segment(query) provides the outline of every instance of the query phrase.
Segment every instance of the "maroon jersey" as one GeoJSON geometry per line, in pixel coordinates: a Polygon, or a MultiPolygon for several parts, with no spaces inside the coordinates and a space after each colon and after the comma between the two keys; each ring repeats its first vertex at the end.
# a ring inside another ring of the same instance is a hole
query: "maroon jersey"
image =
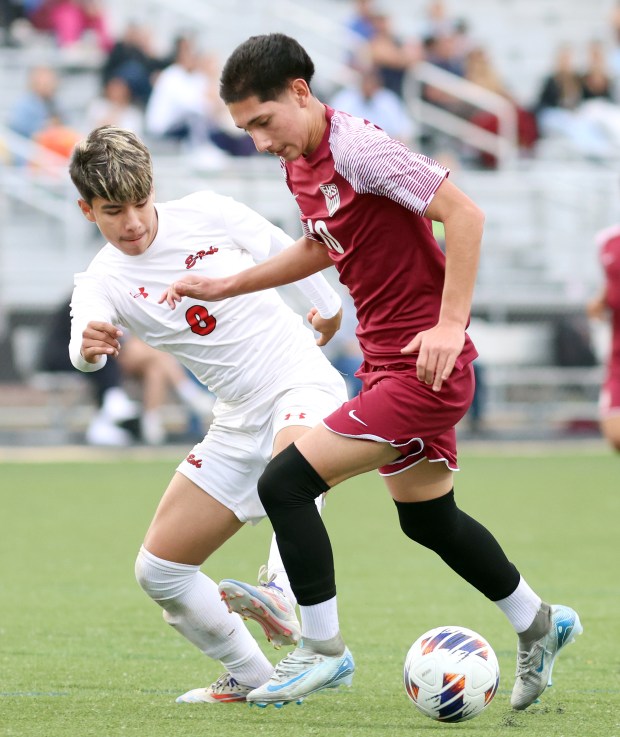
{"type": "Polygon", "coordinates": [[[597,244],[599,248],[600,260],[605,273],[606,302],[611,312],[612,330],[611,350],[607,364],[607,374],[604,385],[601,404],[603,411],[613,411],[617,412],[620,407],[620,224],[599,232],[597,239],[597,244]]]}
{"type": "MultiPolygon", "coordinates": [[[[327,128],[320,144],[314,152],[293,162],[282,162],[288,186],[297,201],[305,235],[325,244],[343,283],[349,290],[355,304],[358,322],[357,336],[366,361],[377,366],[416,361],[416,356],[404,356],[400,351],[420,332],[436,325],[439,317],[445,269],[445,257],[433,235],[431,222],[424,214],[437,189],[448,174],[448,170],[428,157],[414,153],[371,123],[326,107],[327,128]]],[[[465,365],[478,355],[471,340],[468,335],[457,366],[465,365]]]]}

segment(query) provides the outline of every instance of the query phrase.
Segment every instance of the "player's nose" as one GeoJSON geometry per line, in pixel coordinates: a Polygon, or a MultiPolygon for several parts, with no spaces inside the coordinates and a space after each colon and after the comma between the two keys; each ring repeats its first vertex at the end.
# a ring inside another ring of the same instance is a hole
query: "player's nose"
{"type": "Polygon", "coordinates": [[[255,132],[252,136],[254,144],[258,152],[262,153],[269,150],[272,146],[272,141],[270,137],[259,132],[255,132]]]}
{"type": "Polygon", "coordinates": [[[139,230],[140,226],[140,221],[139,216],[137,210],[129,209],[126,214],[125,226],[126,230],[131,231],[139,230]]]}

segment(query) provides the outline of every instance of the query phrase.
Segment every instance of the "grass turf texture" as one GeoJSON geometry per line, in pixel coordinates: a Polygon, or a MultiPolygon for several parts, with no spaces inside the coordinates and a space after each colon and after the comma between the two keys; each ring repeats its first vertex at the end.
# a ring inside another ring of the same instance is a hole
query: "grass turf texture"
{"type": "MultiPolygon", "coordinates": [[[[0,584],[0,736],[5,737],[160,737],[221,735],[232,737],[264,734],[273,737],[329,737],[425,735],[450,732],[480,736],[579,737],[620,735],[618,711],[620,679],[617,522],[619,514],[619,459],[610,454],[514,456],[480,455],[463,450],[456,485],[458,503],[492,530],[530,583],[549,601],[570,604],[579,611],[586,632],[558,658],[554,674],[556,685],[526,712],[513,712],[508,705],[515,664],[515,635],[498,610],[459,579],[431,553],[407,541],[398,528],[396,514],[380,480],[373,473],[348,482],[328,499],[325,517],[335,548],[342,630],[357,662],[353,688],[313,695],[300,707],[292,705],[280,710],[234,705],[176,705],[173,699],[185,690],[210,683],[223,671],[219,664],[207,660],[162,622],[160,610],[140,590],[133,577],[134,557],[176,460],[38,464],[5,463],[0,468],[2,580],[0,584]],[[460,624],[478,631],[492,642],[503,674],[498,695],[482,716],[459,725],[441,725],[419,714],[406,698],[401,681],[402,662],[409,646],[424,630],[444,624],[460,624]]],[[[206,569],[216,581],[225,576],[252,580],[266,557],[271,528],[266,522],[243,530],[208,562],[206,569]]],[[[285,653],[264,646],[273,663],[285,653]]],[[[252,621],[248,625],[262,643],[262,632],[252,621]]]]}

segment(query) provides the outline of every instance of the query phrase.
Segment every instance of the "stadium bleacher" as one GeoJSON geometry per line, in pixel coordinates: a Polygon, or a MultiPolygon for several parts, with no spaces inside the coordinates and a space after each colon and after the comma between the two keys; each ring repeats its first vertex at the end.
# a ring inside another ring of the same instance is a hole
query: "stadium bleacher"
{"type": "MultiPolygon", "coordinates": [[[[541,339],[557,315],[582,314],[585,302],[597,286],[599,275],[593,241],[595,231],[620,219],[617,161],[591,162],[555,150],[551,158],[543,148],[530,160],[516,160],[510,170],[480,171],[457,165],[452,178],[483,207],[488,219],[473,315],[488,327],[480,360],[487,363],[492,390],[487,408],[488,422],[513,415],[522,423],[540,415],[542,405],[549,422],[567,419],[567,413],[592,418],[596,412],[596,390],[601,371],[570,372],[554,364],[548,340],[541,339]],[[510,372],[504,360],[519,333],[522,362],[514,362],[510,372]],[[559,388],[581,386],[568,403],[559,388]],[[516,385],[524,388],[513,403],[516,385]]],[[[28,353],[37,349],[43,316],[69,292],[73,273],[86,265],[100,243],[75,206],[75,194],[65,174],[54,180],[33,176],[11,163],[2,126],[11,103],[25,86],[28,69],[38,63],[51,64],[62,73],[61,101],[78,126],[86,102],[95,96],[99,84],[97,55],[78,57],[60,56],[49,37],[36,37],[21,48],[0,48],[0,151],[5,151],[0,180],[0,385],[27,384],[37,372],[28,353]]],[[[348,80],[345,60],[351,39],[342,29],[353,5],[345,0],[316,0],[311,4],[293,0],[256,1],[226,0],[198,3],[187,0],[137,0],[131,4],[110,0],[107,4],[111,26],[118,35],[128,20],[147,18],[162,46],[177,32],[192,27],[222,59],[237,42],[254,33],[280,30],[299,37],[317,62],[319,88],[332,89],[348,80]]],[[[591,38],[608,39],[612,0],[511,0],[500,4],[494,0],[447,0],[452,15],[466,19],[473,37],[489,50],[512,91],[524,103],[532,102],[558,44],[568,41],[583,49],[591,38]]],[[[296,209],[282,182],[276,161],[261,157],[212,169],[178,153],[155,149],[156,188],[162,201],[201,188],[213,188],[246,202],[294,234],[298,229],[296,209]]],[[[417,34],[427,4],[426,0],[382,0],[381,4],[396,20],[400,34],[417,34]]],[[[600,361],[605,349],[598,347],[600,361]]]]}

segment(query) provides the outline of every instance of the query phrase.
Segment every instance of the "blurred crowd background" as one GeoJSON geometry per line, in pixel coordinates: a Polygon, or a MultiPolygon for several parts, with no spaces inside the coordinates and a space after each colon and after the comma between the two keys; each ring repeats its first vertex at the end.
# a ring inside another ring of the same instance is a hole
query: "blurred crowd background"
{"type": "MultiPolygon", "coordinates": [[[[295,236],[299,233],[297,214],[274,159],[256,154],[249,138],[235,129],[218,97],[218,73],[230,50],[251,34],[280,31],[299,38],[317,64],[315,91],[323,101],[377,123],[393,136],[451,166],[453,180],[486,211],[487,227],[470,331],[481,355],[476,365],[480,388],[462,431],[481,437],[559,437],[597,433],[597,397],[609,340],[608,325],[587,320],[585,306],[602,282],[594,240],[596,233],[620,219],[620,3],[605,0],[269,0],[0,0],[0,443],[83,442],[97,445],[152,444],[200,436],[208,424],[212,398],[177,367],[142,345],[127,346],[127,358],[96,383],[70,368],[66,354],[69,300],[73,274],[85,267],[102,244],[97,230],[81,218],[65,167],[73,144],[95,126],[110,123],[134,130],[146,140],[154,155],[157,200],[173,199],[199,189],[214,189],[247,203],[295,236]]],[[[347,376],[353,393],[359,356],[354,336],[355,320],[345,293],[345,327],[327,353],[347,376]]],[[[292,290],[283,293],[300,312],[292,290]]]]}

